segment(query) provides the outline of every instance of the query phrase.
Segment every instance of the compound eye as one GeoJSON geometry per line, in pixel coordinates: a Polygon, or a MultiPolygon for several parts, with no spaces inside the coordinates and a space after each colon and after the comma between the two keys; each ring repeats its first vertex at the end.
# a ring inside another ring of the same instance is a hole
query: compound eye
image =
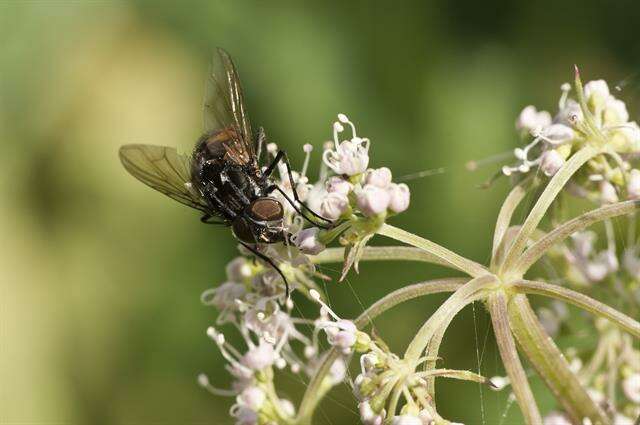
{"type": "Polygon", "coordinates": [[[284,211],[282,204],[277,199],[271,198],[259,198],[252,203],[249,208],[249,213],[252,218],[258,221],[278,221],[283,219],[284,211]]]}

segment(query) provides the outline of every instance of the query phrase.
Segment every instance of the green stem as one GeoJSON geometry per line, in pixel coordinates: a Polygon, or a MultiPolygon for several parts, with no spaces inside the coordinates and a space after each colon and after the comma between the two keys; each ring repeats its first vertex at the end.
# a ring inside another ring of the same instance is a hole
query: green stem
{"type": "MultiPolygon", "coordinates": [[[[415,284],[404,287],[390,293],[375,303],[362,313],[354,322],[356,326],[360,329],[371,323],[373,319],[393,307],[405,301],[426,295],[444,292],[450,292],[458,290],[469,279],[461,278],[445,278],[415,284]]],[[[296,423],[301,424],[310,424],[314,411],[324,394],[320,391],[324,380],[332,365],[341,356],[335,348],[331,348],[328,352],[325,358],[307,387],[300,406],[296,423]]]]}
{"type": "Polygon", "coordinates": [[[513,270],[512,266],[521,254],[525,247],[529,239],[538,226],[553,201],[568,181],[578,169],[590,159],[601,152],[593,146],[587,145],[573,155],[552,178],[545,189],[536,202],[510,247],[503,263],[500,269],[500,275],[505,271],[513,270]]]}
{"type": "Polygon", "coordinates": [[[488,307],[491,317],[496,340],[503,363],[509,377],[512,388],[525,420],[526,424],[533,425],[538,425],[542,424],[542,419],[528,381],[524,370],[519,358],[513,337],[510,329],[508,312],[507,307],[507,296],[504,291],[497,291],[488,298],[488,307]]]}
{"type": "Polygon", "coordinates": [[[431,241],[403,230],[387,224],[383,224],[377,233],[421,249],[427,252],[437,258],[449,267],[462,271],[473,277],[476,277],[487,274],[487,269],[483,266],[473,261],[463,257],[431,241]]]}
{"type": "Polygon", "coordinates": [[[509,307],[509,313],[511,328],[519,344],[531,363],[566,411],[572,418],[574,423],[583,423],[583,418],[589,418],[594,425],[604,425],[610,423],[604,413],[591,399],[575,375],[570,369],[568,363],[549,335],[544,330],[532,309],[525,295],[519,294],[512,297],[509,307]]]}
{"type": "Polygon", "coordinates": [[[593,224],[607,219],[634,212],[640,204],[638,201],[627,201],[604,206],[588,212],[564,223],[548,233],[526,250],[513,267],[516,275],[524,275],[529,268],[544,255],[549,248],[565,239],[575,232],[579,231],[593,224]]]}
{"type": "MultiPolygon", "coordinates": [[[[451,321],[460,310],[470,303],[482,297],[481,291],[497,281],[495,276],[486,274],[484,276],[478,277],[473,279],[457,290],[433,313],[416,334],[405,352],[404,357],[416,361],[420,358],[423,352],[439,329],[446,328],[451,321]]],[[[428,353],[427,356],[432,357],[437,357],[432,353],[428,353]]]]}
{"type": "Polygon", "coordinates": [[[510,225],[513,214],[520,203],[525,196],[527,192],[523,185],[519,184],[512,189],[503,203],[497,218],[494,233],[492,249],[492,260],[491,265],[494,266],[494,262],[497,258],[496,254],[502,242],[506,232],[510,225]]]}
{"type": "Polygon", "coordinates": [[[564,301],[579,307],[593,314],[607,319],[625,331],[640,339],[640,322],[639,322],[607,305],[578,292],[560,286],[538,281],[519,280],[514,282],[512,288],[521,293],[536,294],[554,298],[564,301]]]}
{"type": "MultiPolygon", "coordinates": [[[[449,266],[449,264],[443,260],[430,253],[420,249],[412,247],[394,246],[384,246],[382,247],[365,247],[363,256],[359,260],[376,261],[413,261],[430,263],[445,266],[449,266]]],[[[312,262],[317,264],[341,262],[344,260],[344,254],[345,248],[327,248],[319,254],[315,256],[309,256],[312,262]]]]}

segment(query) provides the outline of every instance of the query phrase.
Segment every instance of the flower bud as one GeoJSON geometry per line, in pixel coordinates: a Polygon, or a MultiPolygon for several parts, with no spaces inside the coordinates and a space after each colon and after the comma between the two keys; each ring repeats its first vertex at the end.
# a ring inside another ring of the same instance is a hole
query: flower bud
{"type": "Polygon", "coordinates": [[[257,371],[262,370],[272,365],[276,359],[276,353],[272,344],[261,341],[258,346],[251,349],[242,357],[242,364],[251,369],[257,371]]]}
{"type": "Polygon", "coordinates": [[[390,202],[390,196],[387,190],[378,187],[373,185],[365,185],[357,195],[357,205],[364,215],[369,216],[374,216],[386,212],[390,202]]]}
{"type": "Polygon", "coordinates": [[[604,121],[605,125],[618,125],[626,123],[629,119],[629,115],[625,103],[622,101],[611,97],[606,101],[605,109],[603,113],[604,121]]]}
{"type": "Polygon", "coordinates": [[[231,414],[236,420],[236,425],[257,425],[259,420],[257,412],[256,412],[249,408],[245,406],[238,406],[238,409],[232,409],[231,414]]]}
{"type": "Polygon", "coordinates": [[[391,183],[392,179],[392,174],[389,168],[385,167],[380,167],[382,168],[368,170],[365,176],[364,181],[365,184],[370,184],[381,188],[385,188],[391,183]]]}
{"type": "Polygon", "coordinates": [[[600,198],[603,203],[613,203],[618,202],[618,198],[615,187],[609,182],[604,179],[600,184],[600,198]]]}
{"type": "Polygon", "coordinates": [[[408,208],[410,201],[410,191],[407,185],[403,183],[399,184],[391,183],[387,189],[390,196],[389,209],[395,213],[400,213],[404,211],[408,208]]]}
{"type": "Polygon", "coordinates": [[[304,253],[310,255],[316,255],[325,249],[325,245],[320,242],[318,236],[319,228],[314,227],[312,228],[307,228],[301,230],[292,237],[292,242],[304,253]]]}
{"type": "Polygon", "coordinates": [[[584,86],[584,95],[588,102],[595,107],[601,108],[610,97],[610,91],[608,85],[604,80],[600,79],[587,82],[584,86]]]}
{"type": "Polygon", "coordinates": [[[238,395],[237,399],[238,403],[247,407],[257,412],[262,406],[265,401],[266,396],[263,390],[255,386],[251,386],[244,389],[240,395],[238,395]]]}
{"type": "Polygon", "coordinates": [[[573,129],[563,124],[553,124],[545,129],[544,134],[545,137],[555,143],[563,143],[571,140],[575,137],[575,133],[573,129]]]}
{"type": "Polygon", "coordinates": [[[360,419],[364,425],[382,425],[384,418],[384,410],[380,413],[374,412],[369,402],[365,401],[366,402],[361,402],[358,406],[360,414],[360,419]]]}
{"type": "Polygon", "coordinates": [[[325,151],[323,158],[326,164],[337,174],[352,176],[363,173],[367,169],[369,161],[368,146],[363,139],[354,139],[350,140],[344,140],[337,146],[335,151],[331,150],[325,151]]]}
{"type": "Polygon", "coordinates": [[[331,344],[346,350],[351,348],[355,344],[357,340],[357,329],[355,325],[352,321],[342,319],[336,322],[336,328],[327,329],[327,334],[330,334],[331,338],[331,344]]]}
{"type": "Polygon", "coordinates": [[[327,192],[332,193],[334,192],[343,194],[344,196],[348,195],[353,188],[353,184],[339,176],[333,176],[328,179],[326,186],[327,192]]]}
{"type": "Polygon", "coordinates": [[[530,131],[538,129],[548,127],[551,123],[551,117],[549,113],[545,111],[537,111],[533,105],[529,105],[522,110],[516,122],[516,129],[521,130],[530,131]]]}
{"type": "Polygon", "coordinates": [[[342,214],[348,210],[349,206],[349,202],[347,196],[339,192],[331,192],[326,195],[322,201],[320,208],[321,214],[324,217],[331,220],[335,220],[339,218],[342,214]]]}
{"type": "Polygon", "coordinates": [[[561,168],[565,161],[558,151],[554,149],[551,149],[546,151],[542,154],[541,159],[540,167],[546,176],[550,177],[556,174],[557,171],[561,168]]]}
{"type": "Polygon", "coordinates": [[[247,262],[246,257],[237,257],[227,264],[226,268],[226,272],[227,276],[230,281],[239,282],[243,282],[247,278],[251,276],[251,268],[247,262]]]}

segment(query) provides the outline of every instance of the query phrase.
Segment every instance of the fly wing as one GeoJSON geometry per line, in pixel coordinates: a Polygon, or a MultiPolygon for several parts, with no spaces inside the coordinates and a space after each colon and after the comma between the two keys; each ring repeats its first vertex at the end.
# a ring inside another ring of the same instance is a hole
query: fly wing
{"type": "Polygon", "coordinates": [[[119,156],[123,165],[128,172],[143,183],[175,200],[205,213],[211,212],[201,194],[191,184],[191,160],[189,156],[178,154],[175,148],[161,146],[138,144],[131,144],[120,147],[119,156]]]}
{"type": "Polygon", "coordinates": [[[225,50],[218,48],[212,62],[211,70],[206,83],[203,110],[204,129],[207,134],[211,134],[216,131],[225,130],[230,137],[224,144],[229,159],[240,165],[252,164],[257,166],[253,139],[250,122],[244,105],[243,92],[236,68],[230,56],[225,50]]]}

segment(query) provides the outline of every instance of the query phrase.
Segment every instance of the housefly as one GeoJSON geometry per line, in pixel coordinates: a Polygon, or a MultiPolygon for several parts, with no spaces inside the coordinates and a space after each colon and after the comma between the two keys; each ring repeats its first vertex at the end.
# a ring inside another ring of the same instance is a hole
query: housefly
{"type": "Polygon", "coordinates": [[[180,155],[175,148],[155,145],[131,144],[122,146],[119,151],[120,160],[127,171],[143,183],[179,202],[200,211],[202,223],[228,225],[241,245],[276,269],[284,279],[287,299],[289,295],[289,286],[285,277],[274,261],[259,251],[256,245],[290,241],[290,236],[284,225],[284,209],[282,203],[272,195],[277,191],[304,218],[315,226],[324,227],[318,221],[329,222],[299,201],[286,152],[280,149],[271,163],[264,167],[260,163],[260,154],[266,138],[264,131],[261,127],[255,137],[244,105],[242,89],[236,68],[229,54],[222,49],[218,49],[214,57],[212,68],[207,80],[203,105],[204,133],[197,142],[191,155],[180,155]],[[284,163],[293,192],[293,199],[270,178],[279,161],[284,163]]]}

